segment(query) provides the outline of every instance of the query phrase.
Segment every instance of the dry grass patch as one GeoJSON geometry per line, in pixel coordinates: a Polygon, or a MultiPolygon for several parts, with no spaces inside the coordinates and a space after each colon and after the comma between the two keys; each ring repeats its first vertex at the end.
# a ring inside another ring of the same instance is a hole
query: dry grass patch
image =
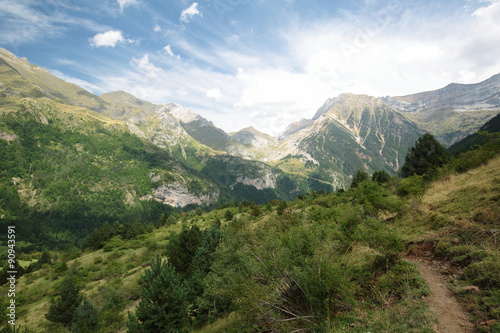
{"type": "MultiPolygon", "coordinates": [[[[499,200],[500,192],[500,156],[491,160],[486,166],[475,169],[463,174],[455,175],[448,177],[444,180],[433,183],[432,187],[428,190],[422,199],[422,205],[424,209],[432,210],[446,214],[450,214],[462,219],[471,219],[477,213],[492,206],[492,202],[499,200]]],[[[496,211],[500,216],[500,208],[496,211]]]]}

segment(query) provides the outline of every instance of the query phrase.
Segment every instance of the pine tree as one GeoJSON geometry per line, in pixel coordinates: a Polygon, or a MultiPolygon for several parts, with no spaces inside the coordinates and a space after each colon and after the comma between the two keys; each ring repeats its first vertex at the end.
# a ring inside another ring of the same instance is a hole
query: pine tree
{"type": "Polygon", "coordinates": [[[214,225],[203,233],[203,239],[200,246],[198,248],[191,264],[191,269],[192,273],[186,282],[188,290],[189,301],[194,302],[194,298],[201,296],[203,292],[203,280],[210,271],[214,258],[214,253],[222,238],[222,233],[219,227],[214,225]]]}
{"type": "Polygon", "coordinates": [[[179,235],[172,235],[172,236],[167,246],[166,253],[169,259],[169,263],[173,265],[177,273],[179,273],[182,279],[186,279],[191,273],[191,262],[202,240],[202,233],[198,226],[195,225],[190,228],[184,228],[179,235]]]}
{"type": "Polygon", "coordinates": [[[49,252],[45,249],[42,252],[40,259],[39,260],[38,259],[39,267],[41,267],[41,265],[45,263],[50,264],[52,263],[52,259],[49,252]]]}
{"type": "Polygon", "coordinates": [[[358,170],[353,178],[351,185],[351,188],[355,188],[363,181],[370,179],[369,175],[366,171],[360,170],[358,170]]]}
{"type": "Polygon", "coordinates": [[[93,304],[88,299],[84,298],[83,299],[79,306],[77,307],[73,316],[71,331],[77,333],[92,333],[97,332],[99,319],[98,318],[97,310],[93,304]]]}
{"type": "Polygon", "coordinates": [[[54,322],[61,323],[66,326],[70,325],[72,321],[74,313],[76,309],[79,305],[81,301],[81,298],[77,284],[71,276],[67,276],[63,281],[57,293],[58,296],[51,299],[50,306],[48,312],[45,316],[47,320],[54,322]]]}
{"type": "Polygon", "coordinates": [[[405,178],[414,175],[426,175],[426,178],[431,178],[433,171],[444,164],[450,159],[450,155],[447,151],[432,135],[427,133],[418,139],[414,147],[411,147],[405,159],[405,162],[400,171],[401,177],[405,178]]]}
{"type": "Polygon", "coordinates": [[[151,264],[151,268],[147,270],[141,279],[141,301],[137,307],[135,315],[129,315],[129,321],[127,324],[129,333],[146,332],[182,332],[187,324],[187,291],[182,282],[181,278],[171,263],[163,261],[159,255],[151,264]]]}

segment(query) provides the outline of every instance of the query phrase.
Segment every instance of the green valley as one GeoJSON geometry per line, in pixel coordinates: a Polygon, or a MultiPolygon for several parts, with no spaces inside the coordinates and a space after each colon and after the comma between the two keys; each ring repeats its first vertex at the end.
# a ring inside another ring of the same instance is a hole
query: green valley
{"type": "MultiPolygon", "coordinates": [[[[417,260],[432,260],[449,279],[450,287],[463,306],[469,311],[471,321],[477,332],[497,332],[499,327],[499,252],[496,234],[500,217],[498,207],[500,184],[499,138],[497,132],[485,145],[452,158],[438,169],[431,169],[432,175],[413,176],[402,179],[393,177],[380,183],[369,178],[344,192],[334,193],[311,192],[291,201],[271,201],[267,205],[229,204],[207,212],[196,211],[170,215],[163,226],[146,226],[139,235],[128,236],[113,229],[99,231],[110,236],[93,249],[50,252],[50,260],[33,272],[25,274],[18,283],[18,323],[31,332],[67,332],[64,323],[44,318],[51,306],[65,295],[57,293],[71,282],[93,310],[93,320],[71,325],[92,325],[92,332],[167,332],[171,331],[216,332],[292,332],[432,332],[438,320],[428,308],[429,288],[413,262],[417,260]]],[[[40,253],[22,254],[23,261],[39,258],[40,253]]]]}
{"type": "MultiPolygon", "coordinates": [[[[9,295],[15,286],[16,327],[0,323],[0,332],[200,332],[434,332],[442,322],[431,301],[432,288],[421,267],[437,274],[468,314],[466,323],[480,333],[500,332],[500,255],[498,246],[500,171],[498,76],[474,85],[450,85],[440,90],[401,97],[378,98],[365,95],[345,94],[327,100],[312,119],[301,119],[275,138],[250,127],[229,134],[189,109],[174,103],[157,105],[120,90],[98,96],[55,77],[49,72],[0,48],[0,233],[15,231],[15,244],[10,238],[0,239],[1,293],[9,295]],[[9,278],[15,270],[16,284],[9,278]]],[[[2,297],[0,315],[7,318],[11,301],[2,297]]]]}

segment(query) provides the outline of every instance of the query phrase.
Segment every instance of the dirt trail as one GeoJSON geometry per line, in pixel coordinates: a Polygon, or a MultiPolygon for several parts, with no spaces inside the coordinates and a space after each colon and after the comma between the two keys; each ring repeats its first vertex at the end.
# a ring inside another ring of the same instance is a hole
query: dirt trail
{"type": "Polygon", "coordinates": [[[453,292],[447,288],[448,279],[439,273],[439,270],[430,260],[421,258],[408,258],[409,261],[413,262],[420,273],[428,285],[430,290],[430,294],[427,298],[431,310],[437,319],[437,323],[433,328],[438,333],[470,333],[474,332],[473,326],[469,320],[467,313],[461,307],[454,296],[453,292]]]}

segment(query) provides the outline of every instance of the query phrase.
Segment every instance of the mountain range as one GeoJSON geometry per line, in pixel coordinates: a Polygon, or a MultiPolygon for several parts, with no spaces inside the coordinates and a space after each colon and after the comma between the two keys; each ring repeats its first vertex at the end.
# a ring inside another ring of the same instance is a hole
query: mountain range
{"type": "MultiPolygon", "coordinates": [[[[28,115],[36,122],[79,133],[91,140],[105,132],[111,141],[126,133],[142,144],[149,153],[164,154],[169,163],[149,164],[143,172],[151,183],[141,192],[132,185],[122,185],[120,195],[124,202],[154,201],[177,207],[192,205],[209,205],[231,200],[247,200],[261,202],[279,198],[288,199],[311,190],[334,191],[349,186],[352,177],[358,169],[372,173],[380,169],[395,174],[402,165],[407,151],[423,133],[431,132],[447,147],[474,132],[500,111],[500,74],[478,84],[451,84],[441,89],[407,96],[379,98],[365,95],[344,94],[327,100],[312,119],[303,119],[291,124],[275,138],[250,127],[228,134],[208,120],[181,105],[171,103],[158,105],[137,98],[123,91],[111,92],[98,96],[54,76],[47,70],[31,64],[24,58],[20,59],[5,49],[0,49],[0,115],[14,117],[20,123],[26,121],[28,115]]],[[[23,172],[3,181],[18,179],[16,191],[25,193],[29,187],[32,194],[29,200],[44,202],[44,187],[34,188],[31,173],[23,172]]],[[[0,124],[0,140],[9,145],[20,140],[18,130],[3,120],[0,124]]],[[[60,143],[55,140],[46,143],[54,151],[60,143]]]]}

